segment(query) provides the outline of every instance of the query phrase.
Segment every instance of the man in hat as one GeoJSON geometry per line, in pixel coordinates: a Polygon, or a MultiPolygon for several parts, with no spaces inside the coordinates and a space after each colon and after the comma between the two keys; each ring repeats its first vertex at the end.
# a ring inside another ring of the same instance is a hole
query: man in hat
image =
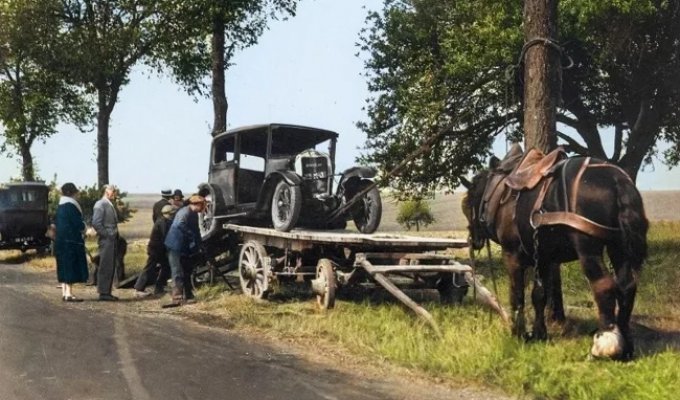
{"type": "Polygon", "coordinates": [[[185,203],[184,205],[184,197],[182,191],[179,189],[175,189],[172,196],[171,204],[178,208],[180,208],[186,205],[185,203]]]}
{"type": "Polygon", "coordinates": [[[161,190],[161,194],[162,198],[156,202],[153,206],[152,218],[154,223],[155,223],[157,219],[161,216],[161,211],[164,205],[171,205],[170,201],[172,198],[172,193],[169,188],[165,188],[161,190]]]}
{"type": "Polygon", "coordinates": [[[100,301],[115,301],[119,299],[111,294],[115,270],[115,263],[117,251],[116,244],[118,240],[118,217],[115,205],[115,201],[117,193],[117,186],[109,184],[104,186],[104,193],[102,198],[95,203],[93,211],[92,222],[92,226],[98,235],[99,263],[97,274],[97,289],[100,301]]]}
{"type": "Polygon", "coordinates": [[[138,298],[144,298],[152,294],[144,290],[148,284],[155,284],[154,295],[163,295],[167,279],[171,276],[164,242],[173,219],[176,212],[177,208],[171,205],[164,205],[161,211],[162,217],[157,219],[152,229],[147,247],[147,261],[134,286],[136,290],[135,295],[138,298]]]}
{"type": "Polygon", "coordinates": [[[171,226],[165,239],[165,245],[170,266],[174,286],[172,294],[173,298],[173,302],[165,306],[178,306],[194,298],[189,280],[194,266],[191,260],[191,256],[199,252],[202,246],[202,242],[198,222],[198,213],[203,211],[205,207],[205,199],[201,196],[197,195],[193,195],[189,198],[188,205],[179,210],[176,214],[171,226]]]}

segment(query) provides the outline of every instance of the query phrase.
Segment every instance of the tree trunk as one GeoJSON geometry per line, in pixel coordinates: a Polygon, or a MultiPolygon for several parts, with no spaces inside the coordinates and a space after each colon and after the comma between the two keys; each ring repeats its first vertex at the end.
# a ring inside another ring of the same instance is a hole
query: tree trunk
{"type": "Polygon", "coordinates": [[[221,15],[217,15],[213,18],[212,37],[212,93],[214,112],[214,119],[212,135],[225,131],[227,126],[226,119],[228,104],[226,96],[225,83],[225,24],[221,15]]]}
{"type": "Polygon", "coordinates": [[[30,150],[30,145],[25,143],[23,141],[19,144],[20,146],[20,152],[22,159],[22,179],[25,181],[35,181],[35,175],[33,157],[30,150]]]}
{"type": "Polygon", "coordinates": [[[109,127],[111,111],[108,106],[105,91],[105,89],[98,89],[98,96],[97,135],[97,166],[98,178],[97,183],[100,188],[109,183],[109,127]]]}
{"type": "Polygon", "coordinates": [[[557,143],[556,134],[556,110],[559,93],[560,71],[558,50],[546,41],[548,40],[557,41],[557,6],[558,0],[524,0],[524,32],[526,47],[524,66],[524,115],[525,149],[534,147],[546,153],[555,148],[557,143]]]}

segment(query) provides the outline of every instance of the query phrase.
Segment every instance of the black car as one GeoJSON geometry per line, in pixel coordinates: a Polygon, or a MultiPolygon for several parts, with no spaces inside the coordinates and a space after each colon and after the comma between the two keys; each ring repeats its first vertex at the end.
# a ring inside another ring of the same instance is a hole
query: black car
{"type": "Polygon", "coordinates": [[[43,183],[37,182],[17,182],[19,183],[0,184],[0,249],[19,249],[23,251],[30,249],[37,249],[43,251],[49,248],[51,242],[46,233],[49,226],[48,211],[48,199],[49,187],[43,183]]]}
{"type": "Polygon", "coordinates": [[[334,186],[335,168],[335,151],[338,134],[327,130],[287,124],[263,124],[234,129],[214,136],[211,147],[208,183],[199,184],[199,192],[207,198],[207,208],[200,216],[201,228],[204,239],[213,236],[225,222],[246,224],[258,226],[272,226],[279,231],[288,231],[297,226],[317,228],[343,229],[351,218],[360,232],[371,233],[377,229],[380,222],[382,210],[380,193],[371,180],[376,174],[374,167],[352,167],[340,174],[338,183],[334,186]],[[361,199],[353,199],[357,195],[361,195],[361,199]]]}

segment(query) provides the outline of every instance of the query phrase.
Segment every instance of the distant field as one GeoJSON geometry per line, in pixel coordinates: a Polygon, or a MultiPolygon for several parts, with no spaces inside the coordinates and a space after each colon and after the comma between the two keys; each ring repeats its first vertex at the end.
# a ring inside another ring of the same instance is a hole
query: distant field
{"type": "MultiPolygon", "coordinates": [[[[423,229],[429,231],[460,231],[466,229],[467,223],[461,211],[461,202],[464,192],[452,194],[440,194],[430,201],[431,208],[435,218],[435,223],[423,229]]],[[[129,194],[125,200],[129,202],[132,207],[138,210],[131,221],[120,226],[122,232],[128,239],[147,239],[152,226],[151,219],[151,207],[160,197],[156,194],[129,194]]],[[[644,191],[642,193],[648,218],[651,221],[680,221],[680,191],[644,191]]],[[[383,195],[383,217],[379,230],[389,232],[404,230],[396,221],[398,205],[389,195],[383,195]]]]}

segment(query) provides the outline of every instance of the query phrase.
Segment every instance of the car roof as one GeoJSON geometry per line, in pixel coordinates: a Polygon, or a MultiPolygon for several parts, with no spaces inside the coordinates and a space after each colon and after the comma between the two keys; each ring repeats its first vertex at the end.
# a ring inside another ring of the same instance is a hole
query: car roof
{"type": "Polygon", "coordinates": [[[0,188],[22,187],[47,187],[47,185],[43,182],[30,181],[27,181],[23,182],[16,182],[4,183],[0,183],[0,188]]]}
{"type": "Polygon", "coordinates": [[[306,149],[313,148],[318,144],[322,143],[329,140],[336,140],[339,135],[335,132],[323,129],[291,124],[271,123],[239,127],[217,135],[213,138],[213,144],[218,143],[224,138],[232,136],[237,133],[241,136],[240,149],[242,154],[254,155],[263,157],[267,149],[267,136],[261,134],[270,130],[277,135],[271,146],[271,154],[275,156],[296,154],[306,149]]]}
{"type": "Polygon", "coordinates": [[[339,137],[338,133],[329,130],[301,125],[280,123],[269,123],[267,124],[256,124],[239,127],[220,133],[214,137],[217,138],[226,135],[230,135],[238,132],[242,132],[244,133],[260,131],[264,129],[275,129],[280,128],[312,132],[320,136],[324,140],[339,137]]]}

